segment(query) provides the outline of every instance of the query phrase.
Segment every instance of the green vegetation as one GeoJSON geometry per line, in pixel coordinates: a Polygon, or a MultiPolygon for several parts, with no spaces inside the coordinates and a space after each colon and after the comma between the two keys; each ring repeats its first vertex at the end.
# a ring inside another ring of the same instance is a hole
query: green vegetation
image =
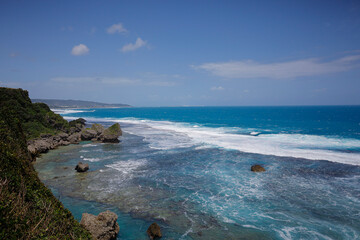
{"type": "Polygon", "coordinates": [[[2,88],[1,86],[0,91],[0,102],[2,110],[7,113],[13,113],[12,116],[16,118],[20,123],[27,139],[38,137],[42,134],[55,134],[60,131],[66,131],[69,127],[69,123],[64,119],[60,115],[53,113],[47,105],[43,103],[32,103],[28,95],[27,91],[16,89],[2,88]]]}
{"type": "Polygon", "coordinates": [[[89,233],[84,229],[80,225],[73,217],[71,213],[58,201],[39,179],[31,163],[31,158],[27,148],[26,140],[30,138],[36,137],[43,133],[55,133],[62,129],[66,129],[70,126],[62,117],[51,112],[45,104],[32,104],[28,96],[28,92],[21,89],[16,89],[0,88],[0,239],[91,239],[89,233]]]}
{"type": "Polygon", "coordinates": [[[97,133],[101,133],[104,129],[104,127],[100,124],[94,123],[93,125],[92,123],[91,130],[95,130],[97,133]]]}
{"type": "Polygon", "coordinates": [[[116,134],[120,132],[121,132],[120,124],[119,123],[115,123],[117,124],[114,124],[110,127],[105,130],[105,134],[116,134]]]}

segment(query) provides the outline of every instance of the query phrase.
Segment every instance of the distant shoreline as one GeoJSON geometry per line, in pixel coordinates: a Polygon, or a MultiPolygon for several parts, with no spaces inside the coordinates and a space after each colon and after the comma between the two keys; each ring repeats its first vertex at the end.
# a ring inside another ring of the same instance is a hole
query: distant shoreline
{"type": "Polygon", "coordinates": [[[127,104],[115,103],[111,104],[98,102],[90,101],[79,100],[75,100],[67,99],[69,100],[53,99],[31,99],[33,103],[44,103],[48,105],[51,109],[79,109],[100,108],[116,108],[133,107],[127,104]]]}
{"type": "Polygon", "coordinates": [[[53,111],[54,110],[63,110],[80,109],[110,109],[127,108],[135,108],[132,106],[114,107],[110,107],[104,106],[106,107],[101,106],[93,107],[69,107],[63,106],[65,107],[51,107],[49,108],[53,111]]]}

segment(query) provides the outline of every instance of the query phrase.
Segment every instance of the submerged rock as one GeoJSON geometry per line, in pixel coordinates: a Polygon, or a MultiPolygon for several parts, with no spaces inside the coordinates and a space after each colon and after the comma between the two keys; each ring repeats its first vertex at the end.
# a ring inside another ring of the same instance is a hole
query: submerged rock
{"type": "Polygon", "coordinates": [[[256,172],[262,172],[266,171],[262,166],[258,165],[255,165],[251,166],[251,171],[256,172]]]}
{"type": "Polygon", "coordinates": [[[89,166],[88,164],[84,164],[81,162],[80,162],[76,165],[75,170],[77,170],[77,172],[87,172],[85,171],[89,170],[89,166]]]}
{"type": "Polygon", "coordinates": [[[118,217],[116,214],[110,211],[106,211],[101,213],[97,216],[91,214],[85,213],[83,213],[80,223],[83,226],[90,232],[94,239],[101,240],[109,240],[116,239],[116,237],[120,229],[118,223],[116,222],[118,217]]]}
{"type": "Polygon", "coordinates": [[[147,230],[147,233],[151,240],[152,239],[161,238],[162,236],[161,230],[159,225],[155,222],[151,224],[147,230]]]}

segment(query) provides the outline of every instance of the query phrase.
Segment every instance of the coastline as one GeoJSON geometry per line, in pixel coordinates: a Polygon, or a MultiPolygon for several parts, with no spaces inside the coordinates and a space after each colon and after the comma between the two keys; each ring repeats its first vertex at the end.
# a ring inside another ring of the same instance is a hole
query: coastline
{"type": "MultiPolygon", "coordinates": [[[[121,146],[115,147],[99,144],[85,145],[61,159],[64,163],[71,162],[74,156],[85,159],[95,167],[77,191],[83,193],[87,200],[104,203],[118,208],[135,219],[155,220],[163,223],[164,228],[172,230],[166,236],[176,233],[194,239],[208,239],[229,237],[238,234],[252,233],[253,239],[280,239],[287,234],[295,238],[311,238],[310,231],[332,238],[355,237],[358,227],[350,222],[358,218],[351,214],[351,209],[358,209],[358,203],[343,197],[349,193],[356,200],[355,191],[349,192],[349,188],[359,189],[355,185],[359,170],[359,166],[339,163],[338,159],[324,161],[326,157],[336,153],[345,156],[358,153],[359,142],[356,138],[357,124],[346,124],[342,125],[329,123],[335,133],[343,132],[342,127],[353,130],[345,137],[327,136],[318,126],[324,127],[325,122],[311,121],[311,129],[306,124],[304,129],[312,133],[293,131],[287,127],[297,124],[286,115],[292,116],[292,110],[281,108],[285,114],[283,125],[288,128],[285,134],[282,129],[273,128],[270,133],[260,129],[228,127],[218,124],[207,125],[200,120],[209,113],[222,111],[222,121],[233,120],[235,114],[245,119],[254,117],[248,112],[241,114],[242,108],[196,108],[180,110],[176,108],[152,108],[150,114],[149,108],[136,108],[136,111],[99,111],[64,115],[67,119],[81,116],[88,117],[89,122],[120,122],[126,131],[121,146]],[[248,148],[248,152],[218,147],[229,142],[239,146],[246,146],[250,143],[264,150],[268,146],[280,147],[284,145],[299,152],[311,151],[323,155],[317,159],[298,158],[293,155],[287,156],[277,156],[279,151],[274,154],[256,154],[253,148],[248,148]],[[266,167],[266,172],[258,174],[251,174],[250,165],[258,163],[266,167]],[[334,217],[342,221],[343,225],[334,225],[334,217]],[[250,136],[252,131],[261,133],[257,136],[250,136]],[[323,206],[322,210],[317,209],[318,203],[323,206]],[[203,221],[207,222],[206,227],[200,225],[203,221]],[[331,208],[331,218],[326,217],[331,208]],[[260,237],[255,231],[265,234],[260,237]],[[342,206],[340,213],[336,206],[342,206]],[[309,224],[309,219],[317,224],[309,224]],[[286,234],[289,228],[295,229],[286,234]],[[276,145],[280,139],[282,145],[276,145]],[[336,232],[345,231],[342,235],[336,232]],[[211,139],[213,146],[208,144],[211,139]],[[329,200],[336,203],[335,207],[329,200]],[[224,111],[230,114],[225,116],[224,111]]],[[[316,115],[322,119],[335,114],[327,108],[306,109],[313,120],[316,115]],[[320,112],[314,116],[313,111],[320,112]]],[[[251,111],[257,111],[267,124],[270,115],[262,113],[272,112],[274,108],[252,108],[251,111]]],[[[73,195],[74,189],[70,190],[64,189],[60,182],[52,182],[65,195],[73,195]]],[[[70,176],[62,180],[66,182],[78,182],[70,176]]],[[[340,112],[346,112],[348,108],[339,108],[340,112]]]]}
{"type": "MultiPolygon", "coordinates": [[[[313,109],[307,110],[312,119],[301,126],[309,132],[300,132],[287,128],[296,124],[291,117],[294,109],[282,109],[281,115],[275,111],[271,118],[275,123],[269,132],[251,126],[239,128],[235,126],[248,123],[247,116],[254,124],[253,115],[267,124],[272,109],[257,108],[245,113],[243,108],[196,108],[188,109],[170,108],[149,110],[135,107],[135,111],[108,110],[74,113],[64,116],[71,119],[83,116],[90,121],[107,120],[104,125],[110,126],[111,119],[121,123],[125,130],[121,144],[109,144],[98,142],[97,127],[80,130],[89,141],[57,148],[41,156],[41,160],[32,165],[38,170],[36,174],[74,214],[77,220],[90,208],[90,213],[98,214],[105,208],[113,209],[119,217],[120,238],[133,239],[146,239],[145,229],[154,221],[158,222],[166,238],[200,239],[229,238],[240,236],[256,239],[268,239],[281,238],[286,234],[294,238],[310,238],[309,232],[332,238],[354,238],[360,230],[356,224],[358,217],[352,213],[360,208],[357,198],[359,166],[340,163],[337,159],[326,161],[326,156],[357,156],[360,144],[356,137],[358,127],[357,122],[345,122],[340,126],[337,121],[330,121],[327,126],[332,127],[332,136],[326,135],[314,117],[325,118],[335,114],[327,109],[316,108],[317,115],[313,115],[313,109]],[[272,145],[282,151],[282,147],[291,148],[298,153],[311,151],[325,157],[321,159],[297,158],[294,154],[286,157],[268,153],[272,145]],[[89,164],[90,168],[86,173],[78,173],[73,169],[79,160],[89,164]],[[263,166],[267,171],[260,173],[251,172],[250,167],[256,164],[263,166]],[[249,146],[248,152],[230,148],[234,145],[242,147],[249,146]],[[337,138],[334,133],[343,132],[343,128],[353,130],[337,138]],[[260,146],[268,152],[256,153],[252,146],[260,146]],[[216,122],[221,111],[221,122],[216,122]],[[221,147],[225,142],[233,145],[221,147]],[[136,118],[130,118],[125,114],[131,114],[136,118]],[[280,122],[284,128],[277,128],[280,122]],[[287,234],[288,228],[294,229],[287,234]],[[234,116],[241,116],[238,121],[234,116]]],[[[46,112],[51,118],[45,118],[44,129],[55,131],[52,126],[57,126],[56,135],[40,135],[39,141],[69,142],[61,130],[71,131],[69,125],[52,113],[46,112]]],[[[5,146],[6,140],[1,143],[13,153],[20,142],[13,142],[13,150],[5,146]]],[[[45,105],[27,105],[26,113],[34,106],[45,110],[45,105]]],[[[28,133],[34,135],[40,133],[31,128],[25,128],[28,133]]],[[[339,108],[340,112],[354,114],[345,108],[339,108]]],[[[15,162],[27,165],[31,162],[21,162],[19,157],[15,162]]],[[[4,168],[8,172],[17,170],[4,168]]],[[[0,116],[12,116],[7,113],[0,116]]],[[[20,117],[15,116],[7,121],[20,117]]]]}

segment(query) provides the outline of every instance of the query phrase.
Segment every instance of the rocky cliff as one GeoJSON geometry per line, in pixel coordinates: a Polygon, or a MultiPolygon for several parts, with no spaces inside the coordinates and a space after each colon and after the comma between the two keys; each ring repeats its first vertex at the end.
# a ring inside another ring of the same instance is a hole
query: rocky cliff
{"type": "Polygon", "coordinates": [[[0,239],[91,239],[89,232],[83,228],[53,195],[40,181],[31,163],[31,155],[27,148],[27,141],[47,134],[52,135],[60,134],[63,132],[70,131],[71,127],[68,122],[58,115],[51,112],[47,105],[40,103],[33,104],[28,96],[28,92],[21,89],[0,88],[0,239]]]}

